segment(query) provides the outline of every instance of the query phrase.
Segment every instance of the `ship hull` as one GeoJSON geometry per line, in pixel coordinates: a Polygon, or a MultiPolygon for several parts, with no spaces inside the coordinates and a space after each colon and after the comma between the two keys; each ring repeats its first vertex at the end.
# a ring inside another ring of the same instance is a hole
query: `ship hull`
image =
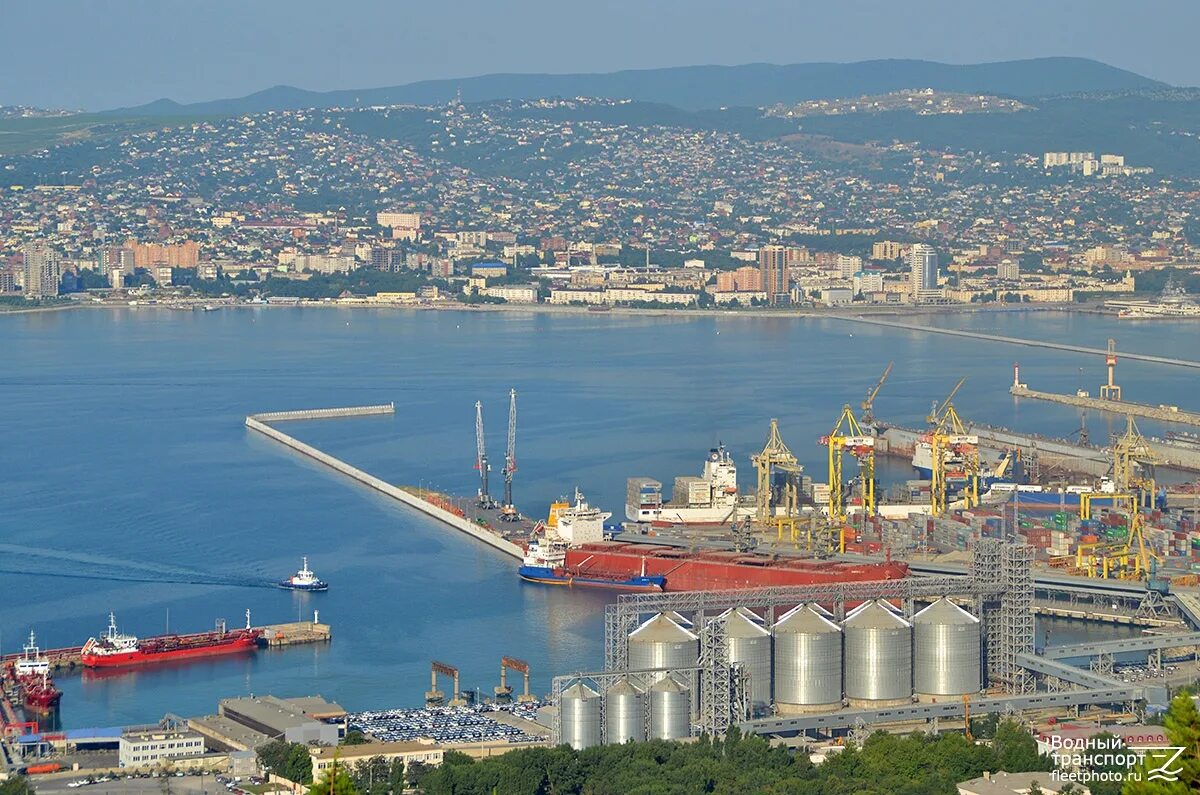
{"type": "Polygon", "coordinates": [[[611,578],[599,576],[578,575],[567,570],[536,566],[521,566],[518,573],[522,580],[545,585],[614,589],[627,591],[660,592],[664,590],[665,578],[638,575],[624,578],[611,578]]]}
{"type": "Polygon", "coordinates": [[[168,661],[243,653],[257,649],[257,636],[245,636],[229,642],[157,651],[147,651],[142,649],[114,654],[83,654],[81,659],[84,666],[90,668],[111,668],[147,665],[168,661]]]}
{"type": "Polygon", "coordinates": [[[731,590],[769,587],[899,579],[908,576],[908,565],[898,562],[847,564],[721,551],[693,552],[677,548],[614,541],[583,545],[568,551],[565,568],[576,576],[613,581],[627,580],[636,576],[663,578],[665,591],[731,590]]]}
{"type": "Polygon", "coordinates": [[[293,584],[287,581],[282,581],[278,583],[278,587],[282,589],[288,590],[312,592],[322,592],[328,590],[328,584],[321,582],[309,585],[303,585],[293,584]]]}

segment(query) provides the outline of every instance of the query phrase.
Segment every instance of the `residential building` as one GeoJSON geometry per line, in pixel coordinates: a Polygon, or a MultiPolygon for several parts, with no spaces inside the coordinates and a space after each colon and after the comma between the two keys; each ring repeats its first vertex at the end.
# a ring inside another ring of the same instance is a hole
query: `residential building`
{"type": "Polygon", "coordinates": [[[203,755],[205,751],[204,740],[201,735],[192,731],[156,729],[128,731],[123,732],[119,740],[119,766],[123,768],[153,767],[172,760],[203,755]]]}
{"type": "Polygon", "coordinates": [[[717,274],[716,291],[721,292],[758,292],[763,290],[761,273],[759,269],[749,266],[744,266],[731,271],[723,271],[717,274]]]}
{"type": "Polygon", "coordinates": [[[124,247],[132,252],[134,268],[149,268],[156,265],[164,264],[180,268],[195,268],[199,259],[199,246],[196,242],[188,240],[178,244],[168,245],[153,243],[142,244],[134,240],[128,240],[124,247]]]}
{"type": "Polygon", "coordinates": [[[1016,282],[1020,280],[1020,270],[1018,261],[1011,259],[1004,259],[997,265],[997,276],[1000,280],[1016,282]]]}
{"type": "Polygon", "coordinates": [[[61,277],[61,260],[58,252],[41,242],[35,242],[24,246],[22,250],[24,256],[23,277],[23,294],[26,298],[35,299],[58,296],[61,277]]]}
{"type": "Polygon", "coordinates": [[[507,303],[537,303],[537,286],[529,284],[510,284],[508,285],[497,285],[489,287],[484,287],[479,290],[480,295],[504,299],[507,303]]]}
{"type": "Polygon", "coordinates": [[[328,254],[296,254],[292,264],[294,270],[301,272],[308,271],[325,274],[340,272],[346,273],[354,269],[356,260],[352,257],[328,254]]]}
{"type": "Polygon", "coordinates": [[[769,303],[775,304],[785,300],[788,288],[787,267],[787,247],[775,245],[767,245],[759,249],[758,256],[761,284],[761,289],[766,292],[769,297],[769,303]]]}
{"type": "Polygon", "coordinates": [[[843,278],[850,278],[862,269],[863,262],[861,257],[849,255],[838,255],[836,260],[838,273],[843,278]]]}
{"type": "Polygon", "coordinates": [[[936,250],[931,246],[924,244],[914,244],[909,253],[910,281],[909,287],[912,300],[916,302],[932,296],[937,292],[938,258],[936,250]]]}
{"type": "Polygon", "coordinates": [[[895,241],[878,241],[873,244],[872,248],[871,259],[876,260],[895,260],[902,256],[905,245],[895,241]]]}
{"type": "Polygon", "coordinates": [[[393,211],[383,211],[376,214],[376,220],[379,226],[395,229],[398,228],[412,230],[419,230],[421,223],[421,215],[417,213],[393,211]]]}

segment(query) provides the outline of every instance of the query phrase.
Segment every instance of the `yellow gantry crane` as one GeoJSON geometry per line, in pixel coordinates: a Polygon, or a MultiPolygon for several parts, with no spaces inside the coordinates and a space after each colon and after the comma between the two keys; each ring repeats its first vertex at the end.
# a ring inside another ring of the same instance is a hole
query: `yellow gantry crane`
{"type": "Polygon", "coordinates": [[[873,426],[875,423],[875,418],[873,414],[873,405],[874,401],[890,374],[894,366],[894,362],[889,362],[883,373],[873,388],[869,390],[861,404],[861,412],[862,424],[866,426],[873,426]]]}
{"type": "Polygon", "coordinates": [[[848,494],[843,473],[843,454],[848,452],[856,459],[862,487],[863,507],[866,516],[872,516],[875,511],[874,476],[875,464],[875,438],[864,432],[854,415],[849,405],[845,405],[831,433],[821,441],[828,447],[829,465],[829,490],[828,513],[831,522],[838,523],[846,522],[848,494]]]}
{"type": "Polygon", "coordinates": [[[1127,425],[1125,433],[1114,441],[1112,448],[1113,457],[1112,470],[1112,478],[1117,492],[1136,495],[1138,506],[1153,507],[1157,489],[1154,466],[1159,462],[1158,455],[1147,440],[1141,434],[1132,416],[1127,416],[1127,425]]]}
{"type": "Polygon", "coordinates": [[[931,449],[931,511],[934,516],[944,516],[948,506],[948,483],[952,465],[960,466],[965,482],[962,492],[963,500],[968,508],[979,504],[979,483],[981,470],[978,437],[969,433],[953,405],[952,400],[965,381],[965,376],[957,384],[940,406],[935,403],[928,420],[933,427],[928,438],[931,449]]]}
{"type": "Polygon", "coordinates": [[[1127,580],[1143,580],[1150,576],[1155,567],[1162,562],[1162,558],[1146,543],[1141,513],[1134,506],[1129,513],[1129,527],[1125,542],[1098,542],[1078,545],[1076,552],[1076,568],[1089,577],[1102,578],[1117,578],[1127,580]]]}
{"type": "Polygon", "coordinates": [[[756,516],[760,523],[776,525],[781,534],[785,524],[794,535],[798,508],[798,491],[796,481],[802,468],[781,437],[777,419],[771,418],[767,442],[761,452],[750,457],[757,473],[756,516]],[[785,473],[784,481],[780,486],[776,497],[773,480],[776,472],[785,473]]]}

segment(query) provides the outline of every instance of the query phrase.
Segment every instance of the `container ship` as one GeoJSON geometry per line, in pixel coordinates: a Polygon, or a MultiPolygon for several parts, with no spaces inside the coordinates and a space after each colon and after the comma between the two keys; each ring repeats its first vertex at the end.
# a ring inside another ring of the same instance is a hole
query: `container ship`
{"type": "Polygon", "coordinates": [[[753,503],[743,499],[738,490],[736,466],[723,444],[709,451],[700,476],[676,476],[670,500],[664,503],[661,482],[647,477],[635,477],[627,480],[626,518],[631,522],[648,523],[658,527],[706,524],[726,524],[752,516],[756,512],[753,503]]]}
{"type": "Polygon", "coordinates": [[[28,643],[23,647],[23,656],[8,664],[5,676],[9,690],[15,693],[26,710],[42,713],[49,712],[57,707],[61,698],[61,692],[55,685],[49,673],[49,661],[40,651],[34,634],[31,630],[28,643]]]}
{"type": "Polygon", "coordinates": [[[81,653],[82,664],[89,668],[109,668],[152,664],[164,661],[247,652],[257,648],[263,631],[250,626],[248,610],[246,628],[227,631],[221,622],[213,632],[179,635],[171,634],[142,639],[120,633],[117,628],[114,615],[110,613],[110,622],[105,634],[97,638],[89,638],[81,653]]]}

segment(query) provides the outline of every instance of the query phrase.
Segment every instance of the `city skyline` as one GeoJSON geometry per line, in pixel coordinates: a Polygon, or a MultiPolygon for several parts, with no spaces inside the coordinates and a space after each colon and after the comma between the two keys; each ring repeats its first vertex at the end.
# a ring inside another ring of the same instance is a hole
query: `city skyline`
{"type": "Polygon", "coordinates": [[[802,7],[768,0],[731,11],[710,0],[662,2],[649,10],[626,4],[570,9],[539,0],[524,4],[521,13],[470,0],[453,8],[414,8],[361,0],[334,18],[308,0],[289,4],[286,16],[280,3],[181,5],[132,2],[118,5],[66,2],[50,8],[30,2],[6,9],[7,22],[1,35],[0,103],[101,110],[169,98],[183,103],[239,96],[280,84],[315,90],[356,89],[498,73],[589,73],[701,64],[849,62],[879,58],[911,58],[962,64],[1054,56],[1087,57],[1176,85],[1200,85],[1200,67],[1189,56],[1187,33],[1200,18],[1200,9],[1176,0],[1154,0],[1134,16],[1124,16],[1124,4],[1109,0],[1088,4],[1085,14],[1069,3],[1045,7],[1026,0],[994,8],[961,7],[938,0],[918,0],[901,8],[869,0],[839,4],[836,8],[802,7]],[[47,37],[27,35],[36,30],[51,34],[57,55],[49,65],[41,54],[47,37]],[[579,48],[580,30],[603,46],[579,48]],[[675,31],[669,38],[658,35],[664,27],[675,31]]]}

